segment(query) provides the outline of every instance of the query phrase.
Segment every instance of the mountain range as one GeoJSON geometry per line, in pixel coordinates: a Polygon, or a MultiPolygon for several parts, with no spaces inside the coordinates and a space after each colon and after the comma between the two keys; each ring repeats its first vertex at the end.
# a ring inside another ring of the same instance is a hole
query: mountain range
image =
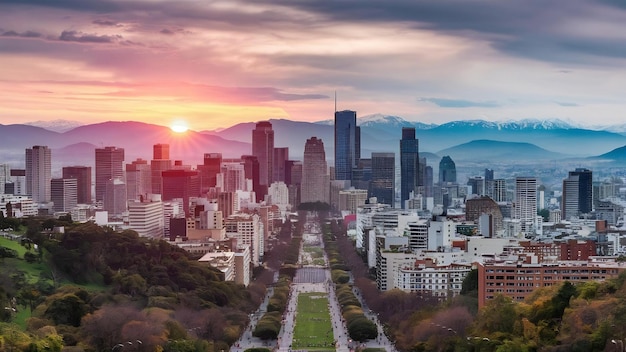
{"type": "MultiPolygon", "coordinates": [[[[415,127],[421,152],[433,159],[446,155],[460,161],[485,161],[550,160],[588,157],[617,160],[626,159],[626,150],[617,149],[626,146],[626,136],[620,133],[580,128],[559,120],[527,120],[504,122],[491,122],[480,120],[455,121],[438,125],[407,121],[397,116],[376,114],[361,117],[356,121],[361,127],[361,154],[365,159],[373,152],[398,152],[402,127],[415,127]]],[[[220,152],[227,158],[251,153],[251,135],[256,123],[249,122],[214,131],[189,131],[183,134],[174,133],[167,127],[137,122],[108,122],[79,126],[64,132],[57,132],[31,125],[0,125],[0,148],[4,161],[23,164],[25,148],[35,145],[49,145],[53,150],[53,163],[93,165],[94,148],[112,145],[125,148],[127,163],[137,158],[151,159],[152,155],[152,145],[159,143],[169,143],[172,159],[181,160],[190,165],[201,163],[203,153],[220,152]]],[[[331,121],[305,122],[282,119],[272,119],[276,147],[289,147],[290,159],[302,159],[305,140],[315,135],[323,140],[328,161],[334,160],[334,129],[331,121]]]]}

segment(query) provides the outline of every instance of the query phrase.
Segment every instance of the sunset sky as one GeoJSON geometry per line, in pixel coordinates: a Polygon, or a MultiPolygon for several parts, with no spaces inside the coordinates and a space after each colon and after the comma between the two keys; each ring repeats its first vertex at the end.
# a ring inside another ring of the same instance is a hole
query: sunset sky
{"type": "Polygon", "coordinates": [[[464,119],[504,120],[556,118],[586,126],[617,124],[626,121],[626,3],[622,0],[587,1],[581,0],[554,1],[550,0],[500,1],[462,0],[441,1],[391,0],[309,1],[301,0],[255,1],[49,0],[0,0],[0,124],[61,119],[90,123],[113,120],[134,120],[166,125],[180,119],[196,130],[226,127],[239,122],[278,118],[307,121],[332,119],[335,90],[338,95],[338,109],[356,110],[359,116],[376,113],[396,115],[412,121],[439,123],[464,119]]]}

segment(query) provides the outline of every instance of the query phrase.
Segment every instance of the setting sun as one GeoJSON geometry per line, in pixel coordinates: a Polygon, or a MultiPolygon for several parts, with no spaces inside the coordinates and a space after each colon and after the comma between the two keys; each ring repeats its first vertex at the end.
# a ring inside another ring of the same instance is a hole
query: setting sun
{"type": "Polygon", "coordinates": [[[171,126],[172,131],[173,131],[177,133],[182,133],[187,131],[188,129],[186,122],[182,121],[178,120],[180,121],[174,121],[171,126]]]}

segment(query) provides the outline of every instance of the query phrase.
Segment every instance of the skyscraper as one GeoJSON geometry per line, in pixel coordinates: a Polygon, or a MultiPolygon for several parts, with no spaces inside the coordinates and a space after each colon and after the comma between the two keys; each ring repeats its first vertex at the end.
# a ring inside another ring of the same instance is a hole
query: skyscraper
{"type": "Polygon", "coordinates": [[[593,178],[592,171],[588,169],[582,168],[576,168],[575,171],[570,171],[568,175],[577,175],[579,178],[579,190],[578,211],[582,214],[586,214],[591,213],[593,205],[593,178]]]}
{"type": "Polygon", "coordinates": [[[533,226],[534,226],[537,215],[537,178],[531,177],[517,177],[515,181],[516,182],[515,191],[515,218],[521,220],[522,231],[527,232],[531,232],[533,226]]]}
{"type": "Polygon", "coordinates": [[[168,201],[177,198],[183,199],[183,207],[185,214],[190,215],[189,199],[192,197],[198,197],[200,194],[200,182],[198,172],[189,170],[180,169],[178,170],[168,170],[162,172],[162,178],[163,190],[162,197],[163,201],[168,201]]]}
{"type": "Polygon", "coordinates": [[[142,197],[147,198],[152,192],[152,175],[150,166],[146,160],[141,159],[137,159],[130,164],[126,164],[126,175],[127,197],[128,200],[138,200],[142,197]]]}
{"type": "Polygon", "coordinates": [[[69,212],[76,206],[78,197],[77,179],[73,178],[56,178],[51,180],[51,199],[54,204],[53,208],[55,212],[69,212]]]}
{"type": "Polygon", "coordinates": [[[260,174],[259,163],[257,157],[250,155],[242,155],[241,158],[244,166],[245,174],[246,179],[252,180],[252,189],[255,193],[257,202],[262,202],[263,198],[260,191],[260,184],[259,180],[260,174]]]}
{"type": "Polygon", "coordinates": [[[62,175],[63,179],[76,179],[77,183],[77,202],[80,204],[92,204],[92,171],[91,167],[85,166],[69,166],[67,167],[63,167],[62,171],[62,175]]]}
{"type": "Polygon", "coordinates": [[[447,182],[456,183],[456,169],[454,161],[452,160],[450,156],[444,156],[441,160],[439,164],[439,183],[443,183],[447,182]]]}
{"type": "Polygon", "coordinates": [[[95,149],[95,191],[96,201],[104,201],[107,184],[108,180],[116,179],[123,180],[124,176],[123,168],[124,156],[124,149],[111,146],[107,146],[107,147],[95,149]]]}
{"type": "Polygon", "coordinates": [[[273,176],[273,182],[281,181],[285,182],[285,173],[286,161],[289,160],[289,147],[279,147],[274,149],[274,153],[273,176]]]}
{"type": "Polygon", "coordinates": [[[335,180],[352,180],[352,171],[358,164],[357,151],[360,153],[360,146],[357,146],[357,141],[360,141],[360,129],[357,128],[356,115],[356,111],[345,110],[335,112],[334,126],[335,130],[335,147],[334,151],[335,155],[335,180]]]}
{"type": "Polygon", "coordinates": [[[376,197],[378,202],[384,204],[388,204],[394,207],[395,175],[395,153],[372,153],[371,157],[372,165],[372,179],[370,184],[371,196],[376,197]]]}
{"type": "MultiPolygon", "coordinates": [[[[261,121],[256,124],[256,128],[252,132],[252,155],[257,157],[259,164],[259,173],[260,171],[259,181],[260,185],[266,188],[273,182],[274,161],[273,163],[274,155],[274,132],[272,128],[272,124],[268,121],[261,121]]],[[[265,194],[263,192],[261,200],[265,194]]]]}
{"type": "Polygon", "coordinates": [[[411,192],[416,192],[418,186],[419,158],[419,142],[415,137],[415,128],[409,127],[402,127],[402,138],[400,141],[400,159],[401,173],[400,177],[401,187],[401,207],[405,209],[405,201],[408,200],[411,192]]]}
{"type": "Polygon", "coordinates": [[[316,137],[312,137],[306,141],[302,166],[301,203],[312,202],[329,202],[329,175],[327,169],[327,163],[325,157],[324,142],[316,137]]]}
{"type": "Polygon", "coordinates": [[[31,195],[33,203],[46,203],[51,201],[51,150],[46,146],[34,146],[31,148],[26,149],[25,157],[26,165],[26,190],[27,194],[31,195]]]}
{"type": "Polygon", "coordinates": [[[202,165],[196,166],[200,176],[200,189],[202,194],[206,193],[211,188],[216,186],[216,175],[221,172],[222,157],[222,153],[205,153],[204,156],[202,165]]]}
{"type": "Polygon", "coordinates": [[[154,144],[153,147],[153,158],[151,161],[150,165],[152,177],[151,186],[151,193],[156,194],[162,194],[162,172],[168,170],[172,169],[172,161],[170,158],[170,148],[169,144],[154,144]]]}

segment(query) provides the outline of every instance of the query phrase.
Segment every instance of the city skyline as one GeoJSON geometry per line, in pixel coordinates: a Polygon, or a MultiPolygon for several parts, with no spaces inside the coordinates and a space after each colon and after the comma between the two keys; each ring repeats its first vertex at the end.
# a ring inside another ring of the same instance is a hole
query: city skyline
{"type": "Polygon", "coordinates": [[[334,111],[333,94],[337,92],[337,110],[355,110],[361,116],[377,113],[401,116],[408,120],[433,123],[470,119],[497,121],[527,119],[560,119],[584,125],[608,125],[621,123],[626,107],[621,96],[621,82],[626,75],[622,45],[626,10],[621,3],[578,0],[565,4],[540,2],[508,3],[486,1],[460,2],[365,1],[357,3],[342,1],[328,3],[265,1],[251,3],[235,1],[210,3],[138,1],[117,1],[55,2],[5,1],[0,4],[0,66],[10,68],[0,72],[1,111],[0,122],[7,124],[64,119],[88,123],[132,120],[201,130],[232,126],[238,123],[280,118],[310,122],[331,119],[334,111]]]}

